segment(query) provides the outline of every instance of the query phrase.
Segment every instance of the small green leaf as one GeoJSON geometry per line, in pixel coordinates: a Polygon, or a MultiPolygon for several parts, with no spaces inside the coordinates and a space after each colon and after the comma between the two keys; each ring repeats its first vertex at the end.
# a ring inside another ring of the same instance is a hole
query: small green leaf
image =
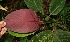
{"type": "Polygon", "coordinates": [[[29,8],[37,12],[39,12],[37,11],[41,12],[43,15],[44,13],[42,6],[42,0],[24,0],[24,1],[28,8],[29,8]]]}
{"type": "Polygon", "coordinates": [[[29,35],[34,34],[34,32],[25,34],[13,32],[13,31],[8,30],[9,34],[13,35],[11,36],[21,37],[25,37],[29,35]]]}
{"type": "Polygon", "coordinates": [[[65,4],[65,1],[67,0],[52,0],[50,4],[49,11],[50,11],[50,15],[57,15],[63,8],[65,4]]]}
{"type": "Polygon", "coordinates": [[[49,17],[50,18],[48,15],[45,19],[47,21],[49,21],[49,17]]]}

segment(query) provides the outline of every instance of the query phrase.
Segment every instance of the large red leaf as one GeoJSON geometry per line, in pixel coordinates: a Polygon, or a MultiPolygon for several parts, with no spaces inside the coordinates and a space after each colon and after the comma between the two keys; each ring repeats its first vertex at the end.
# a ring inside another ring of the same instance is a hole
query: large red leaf
{"type": "Polygon", "coordinates": [[[33,10],[29,9],[21,9],[19,10],[15,10],[17,11],[12,12],[5,17],[5,21],[7,24],[6,25],[7,29],[11,30],[15,32],[24,33],[32,32],[38,29],[40,24],[40,19],[39,18],[33,10]]]}

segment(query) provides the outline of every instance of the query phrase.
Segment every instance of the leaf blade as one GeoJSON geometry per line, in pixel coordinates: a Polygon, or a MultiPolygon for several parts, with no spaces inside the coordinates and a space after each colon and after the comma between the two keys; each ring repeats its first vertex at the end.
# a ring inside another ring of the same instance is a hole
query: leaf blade
{"type": "Polygon", "coordinates": [[[48,30],[41,32],[34,36],[30,41],[31,42],[70,42],[70,33],[66,32],[68,31],[57,30],[53,32],[51,30],[48,30]]]}
{"type": "Polygon", "coordinates": [[[67,0],[59,0],[55,1],[57,0],[52,0],[50,4],[49,11],[51,16],[52,15],[57,15],[63,8],[65,4],[65,1],[67,0]]]}
{"type": "Polygon", "coordinates": [[[37,12],[39,12],[37,11],[41,12],[43,15],[44,13],[42,6],[42,0],[24,0],[24,1],[28,8],[29,8],[37,12]]]}

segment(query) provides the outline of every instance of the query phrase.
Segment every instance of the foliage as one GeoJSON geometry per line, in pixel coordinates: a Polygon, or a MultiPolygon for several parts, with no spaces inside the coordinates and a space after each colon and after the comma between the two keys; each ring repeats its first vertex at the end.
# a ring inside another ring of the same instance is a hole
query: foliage
{"type": "Polygon", "coordinates": [[[28,7],[29,8],[30,8],[37,12],[39,11],[40,12],[43,14],[44,14],[43,11],[42,4],[42,0],[24,0],[24,1],[28,7]]]}
{"type": "Polygon", "coordinates": [[[35,35],[30,41],[31,42],[70,42],[69,38],[70,40],[70,33],[66,32],[67,31],[57,30],[54,32],[50,30],[46,30],[46,31],[41,32],[35,35]]]}
{"type": "Polygon", "coordinates": [[[5,16],[9,13],[15,10],[23,8],[23,9],[28,8],[34,10],[41,19],[41,21],[43,21],[41,25],[39,30],[33,33],[29,33],[24,35],[24,34],[17,33],[10,31],[9,31],[6,33],[7,35],[3,35],[0,42],[10,42],[8,41],[15,42],[70,42],[69,38],[70,40],[70,1],[68,0],[16,0],[18,1],[13,0],[9,1],[10,0],[5,1],[7,0],[2,0],[0,4],[5,10],[6,5],[8,7],[7,11],[6,11],[2,9],[0,9],[0,15],[1,13],[0,18],[0,20],[4,20],[5,16]],[[8,34],[10,36],[7,36],[8,34]]]}
{"type": "Polygon", "coordinates": [[[52,0],[50,4],[50,8],[49,9],[50,15],[57,15],[63,8],[66,0],[59,0],[55,1],[57,0],[52,0]],[[56,3],[57,3],[57,4],[56,5],[56,3]],[[55,6],[55,7],[54,8],[54,6],[55,6]]]}

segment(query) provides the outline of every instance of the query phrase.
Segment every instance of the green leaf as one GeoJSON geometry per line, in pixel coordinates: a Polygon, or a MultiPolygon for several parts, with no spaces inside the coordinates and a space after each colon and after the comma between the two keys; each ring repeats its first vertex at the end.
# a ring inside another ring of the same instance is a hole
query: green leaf
{"type": "Polygon", "coordinates": [[[13,35],[11,36],[21,37],[25,37],[29,35],[34,34],[34,32],[25,34],[13,32],[13,31],[8,30],[9,34],[13,35]]]}
{"type": "Polygon", "coordinates": [[[65,31],[59,30],[57,30],[53,32],[51,30],[47,30],[42,32],[41,32],[37,34],[32,38],[31,39],[29,42],[70,42],[70,33],[65,31]]]}
{"type": "Polygon", "coordinates": [[[57,31],[53,33],[53,38],[54,42],[70,42],[70,33],[65,31],[59,30],[57,30],[57,31]]]}
{"type": "Polygon", "coordinates": [[[70,7],[66,7],[58,14],[62,17],[61,18],[64,22],[70,20],[70,14],[68,13],[70,9],[70,7]]]}
{"type": "Polygon", "coordinates": [[[49,9],[50,15],[57,15],[63,8],[65,4],[65,1],[67,0],[52,0],[50,4],[50,5],[49,9]]]}
{"type": "Polygon", "coordinates": [[[63,9],[60,13],[59,15],[61,16],[64,15],[62,16],[66,15],[66,14],[70,9],[70,7],[67,7],[63,8],[63,9]]]}
{"type": "Polygon", "coordinates": [[[29,8],[37,12],[39,12],[37,11],[41,12],[43,15],[44,13],[42,6],[42,0],[24,0],[24,1],[28,8],[29,8]]]}
{"type": "Polygon", "coordinates": [[[46,16],[45,20],[48,21],[49,21],[49,18],[51,17],[47,16],[46,16]]]}

